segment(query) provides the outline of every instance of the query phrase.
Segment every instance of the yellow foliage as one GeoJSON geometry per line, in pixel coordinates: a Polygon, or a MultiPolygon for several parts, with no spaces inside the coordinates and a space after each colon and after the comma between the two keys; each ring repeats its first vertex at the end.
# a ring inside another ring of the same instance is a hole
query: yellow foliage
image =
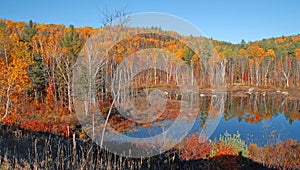
{"type": "Polygon", "coordinates": [[[271,49],[267,50],[267,52],[263,55],[266,57],[274,57],[275,55],[275,51],[272,49],[271,49]]]}
{"type": "Polygon", "coordinates": [[[298,49],[295,49],[294,53],[295,51],[295,57],[298,59],[300,59],[300,48],[296,48],[298,49]]]}
{"type": "Polygon", "coordinates": [[[15,111],[19,106],[22,102],[22,97],[25,97],[24,93],[31,85],[30,80],[27,74],[28,66],[30,64],[32,64],[32,60],[28,51],[28,47],[26,43],[19,41],[18,37],[14,32],[4,39],[0,39],[1,43],[6,42],[6,58],[0,58],[0,99],[1,97],[0,104],[0,110],[2,115],[3,110],[8,110],[5,108],[9,108],[8,112],[13,115],[15,111]]]}
{"type": "Polygon", "coordinates": [[[254,59],[256,59],[262,57],[264,54],[264,49],[258,46],[250,46],[247,50],[248,54],[250,57],[254,57],[254,59]]]}

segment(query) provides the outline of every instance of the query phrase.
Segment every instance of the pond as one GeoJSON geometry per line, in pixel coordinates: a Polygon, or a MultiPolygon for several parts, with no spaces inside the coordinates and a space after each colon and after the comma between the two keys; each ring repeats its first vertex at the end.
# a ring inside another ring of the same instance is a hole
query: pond
{"type": "MultiPolygon", "coordinates": [[[[114,151],[103,149],[93,140],[76,139],[74,134],[73,138],[67,139],[63,137],[44,133],[26,131],[16,128],[0,126],[0,155],[4,159],[15,160],[21,160],[33,165],[37,162],[47,162],[38,166],[42,169],[46,167],[51,167],[47,169],[69,169],[75,165],[78,166],[86,165],[90,169],[98,169],[94,167],[106,167],[118,165],[122,167],[129,163],[140,163],[139,167],[146,165],[149,167],[156,165],[157,161],[165,162],[166,157],[170,161],[166,163],[166,167],[173,165],[192,165],[197,167],[212,163],[210,161],[223,160],[223,157],[213,157],[209,160],[203,159],[198,159],[198,162],[189,161],[185,161],[184,157],[176,158],[177,152],[181,152],[176,146],[172,149],[160,150],[163,148],[146,145],[132,145],[131,141],[125,140],[121,140],[125,143],[114,143],[115,141],[119,142],[121,137],[128,136],[133,138],[142,140],[157,136],[165,132],[166,130],[171,129],[171,139],[180,139],[181,131],[187,128],[187,137],[191,137],[194,134],[206,135],[211,140],[217,140],[220,136],[227,132],[233,134],[240,133],[242,138],[247,144],[254,143],[258,146],[264,146],[268,144],[274,144],[289,138],[300,140],[300,98],[290,92],[288,94],[275,91],[263,91],[251,93],[244,91],[226,92],[216,93],[205,90],[194,96],[197,104],[192,107],[196,114],[188,114],[192,112],[182,112],[182,115],[179,114],[180,107],[179,103],[185,103],[185,98],[168,98],[164,107],[164,111],[152,122],[145,120],[138,123],[130,120],[130,116],[118,113],[116,109],[111,114],[108,125],[120,133],[109,136],[111,140],[105,142],[112,142],[104,146],[111,148],[116,147],[114,151]],[[128,159],[127,155],[134,156],[138,156],[142,154],[154,156],[154,158],[144,159],[141,165],[141,159],[128,159]],[[124,165],[119,163],[124,161],[124,165]]],[[[244,157],[238,156],[248,162],[253,162],[244,157]]],[[[167,141],[168,138],[160,138],[160,140],[167,141]]],[[[265,170],[265,166],[256,164],[265,170]]],[[[286,159],[282,155],[278,155],[282,159],[286,159]]],[[[137,119],[136,115],[130,115],[132,117],[137,119]]],[[[235,161],[238,157],[232,157],[235,161]]],[[[152,115],[156,112],[150,112],[152,115]]],[[[139,109],[144,110],[141,106],[139,109]]],[[[271,154],[275,153],[271,150],[271,154]]],[[[19,164],[15,161],[14,164],[19,164]]]]}
{"type": "MultiPolygon", "coordinates": [[[[218,139],[220,135],[222,135],[227,132],[231,134],[240,133],[242,138],[247,144],[254,143],[260,146],[264,146],[267,144],[274,144],[280,141],[284,141],[289,138],[300,140],[300,135],[299,131],[300,127],[300,98],[290,95],[286,92],[279,92],[277,89],[272,91],[259,91],[251,93],[246,91],[230,92],[219,95],[215,95],[208,92],[201,93],[199,97],[199,108],[197,116],[179,122],[179,126],[183,126],[188,124],[191,128],[188,133],[188,137],[198,132],[207,136],[212,140],[218,139]],[[223,103],[214,102],[216,101],[220,102],[220,98],[223,103]],[[213,108],[213,107],[217,107],[217,111],[213,108]],[[208,132],[205,131],[209,128],[208,132]],[[215,116],[210,116],[211,114],[215,116]]],[[[139,125],[135,124],[123,132],[126,135],[135,138],[148,138],[160,134],[167,129],[171,127],[175,120],[180,119],[178,116],[170,116],[174,111],[167,111],[169,116],[162,120],[158,119],[150,126],[139,125]]],[[[116,135],[114,139],[118,139],[116,135]]]]}

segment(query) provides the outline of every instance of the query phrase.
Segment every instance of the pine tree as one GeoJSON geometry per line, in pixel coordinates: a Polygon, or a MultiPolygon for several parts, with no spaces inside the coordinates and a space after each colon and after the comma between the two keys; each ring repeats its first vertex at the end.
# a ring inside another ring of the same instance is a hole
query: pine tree
{"type": "Polygon", "coordinates": [[[81,50],[83,44],[80,40],[78,32],[77,34],[73,25],[70,25],[71,31],[67,33],[66,34],[61,40],[61,43],[62,47],[66,48],[70,52],[73,57],[77,56],[81,50]]]}
{"type": "Polygon", "coordinates": [[[70,24],[70,31],[66,33],[62,39],[61,40],[61,47],[62,45],[64,52],[65,50],[65,54],[59,58],[55,59],[57,60],[57,67],[60,75],[64,84],[66,85],[68,102],[68,108],[71,114],[72,110],[72,97],[71,93],[72,79],[72,72],[77,59],[80,52],[83,44],[80,39],[78,34],[75,30],[74,26],[70,24]]]}
{"type": "Polygon", "coordinates": [[[32,21],[31,19],[24,29],[22,35],[22,40],[26,42],[30,42],[33,36],[36,35],[37,31],[33,22],[32,21]]]}
{"type": "Polygon", "coordinates": [[[40,53],[35,53],[33,56],[33,65],[30,66],[29,72],[28,74],[32,81],[35,94],[35,97],[36,101],[43,99],[45,93],[46,83],[47,83],[46,81],[45,72],[46,74],[45,68],[43,64],[43,61],[41,57],[40,53]]]}

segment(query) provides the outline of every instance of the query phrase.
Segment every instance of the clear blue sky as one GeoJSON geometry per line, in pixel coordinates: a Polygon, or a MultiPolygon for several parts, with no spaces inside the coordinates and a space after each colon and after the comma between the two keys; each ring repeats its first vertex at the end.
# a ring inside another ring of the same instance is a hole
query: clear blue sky
{"type": "Polygon", "coordinates": [[[97,27],[101,26],[101,13],[104,9],[113,10],[126,7],[126,10],[131,13],[150,12],[160,12],[172,14],[183,18],[197,26],[207,37],[211,37],[215,39],[237,43],[244,39],[248,41],[258,40],[263,38],[276,37],[283,35],[294,35],[300,33],[300,1],[298,0],[215,0],[208,0],[204,1],[200,0],[182,0],[178,1],[174,0],[106,0],[2,0],[0,7],[0,17],[6,19],[21,21],[27,21],[32,20],[39,23],[52,23],[69,25],[72,24],[77,27],[82,26],[88,26],[97,27]]]}

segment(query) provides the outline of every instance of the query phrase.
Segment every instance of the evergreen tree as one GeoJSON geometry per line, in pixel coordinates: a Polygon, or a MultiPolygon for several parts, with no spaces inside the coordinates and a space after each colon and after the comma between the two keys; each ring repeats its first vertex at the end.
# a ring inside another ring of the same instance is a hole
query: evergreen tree
{"type": "Polygon", "coordinates": [[[191,62],[191,60],[192,56],[196,53],[190,48],[188,48],[184,53],[184,58],[183,56],[184,61],[186,61],[189,65],[191,62]]]}
{"type": "Polygon", "coordinates": [[[28,24],[26,26],[23,31],[22,36],[23,41],[28,42],[30,42],[33,36],[36,35],[37,31],[33,22],[32,21],[31,19],[28,24]]]}
{"type": "Polygon", "coordinates": [[[45,91],[46,85],[46,78],[45,76],[46,72],[45,68],[43,64],[43,61],[40,54],[39,53],[35,53],[33,56],[33,61],[34,61],[33,65],[30,66],[28,74],[29,74],[29,78],[30,77],[33,84],[33,88],[35,93],[35,98],[36,100],[40,100],[43,99],[45,91]]]}
{"type": "Polygon", "coordinates": [[[246,41],[243,39],[242,39],[240,44],[241,46],[241,48],[245,49],[246,47],[246,41]]]}
{"type": "Polygon", "coordinates": [[[72,110],[72,96],[71,92],[72,80],[72,72],[77,59],[78,55],[80,52],[83,44],[80,39],[78,34],[75,30],[74,26],[70,24],[70,31],[65,34],[65,35],[61,40],[61,46],[68,51],[61,58],[57,60],[57,64],[58,72],[60,75],[62,79],[61,79],[64,86],[63,88],[66,88],[67,93],[68,107],[68,108],[71,114],[72,110]]]}
{"type": "Polygon", "coordinates": [[[61,40],[61,43],[62,47],[67,48],[73,57],[78,55],[81,50],[81,48],[83,44],[80,39],[79,36],[79,35],[75,30],[74,26],[72,25],[70,25],[71,31],[67,33],[66,34],[61,40]]]}

